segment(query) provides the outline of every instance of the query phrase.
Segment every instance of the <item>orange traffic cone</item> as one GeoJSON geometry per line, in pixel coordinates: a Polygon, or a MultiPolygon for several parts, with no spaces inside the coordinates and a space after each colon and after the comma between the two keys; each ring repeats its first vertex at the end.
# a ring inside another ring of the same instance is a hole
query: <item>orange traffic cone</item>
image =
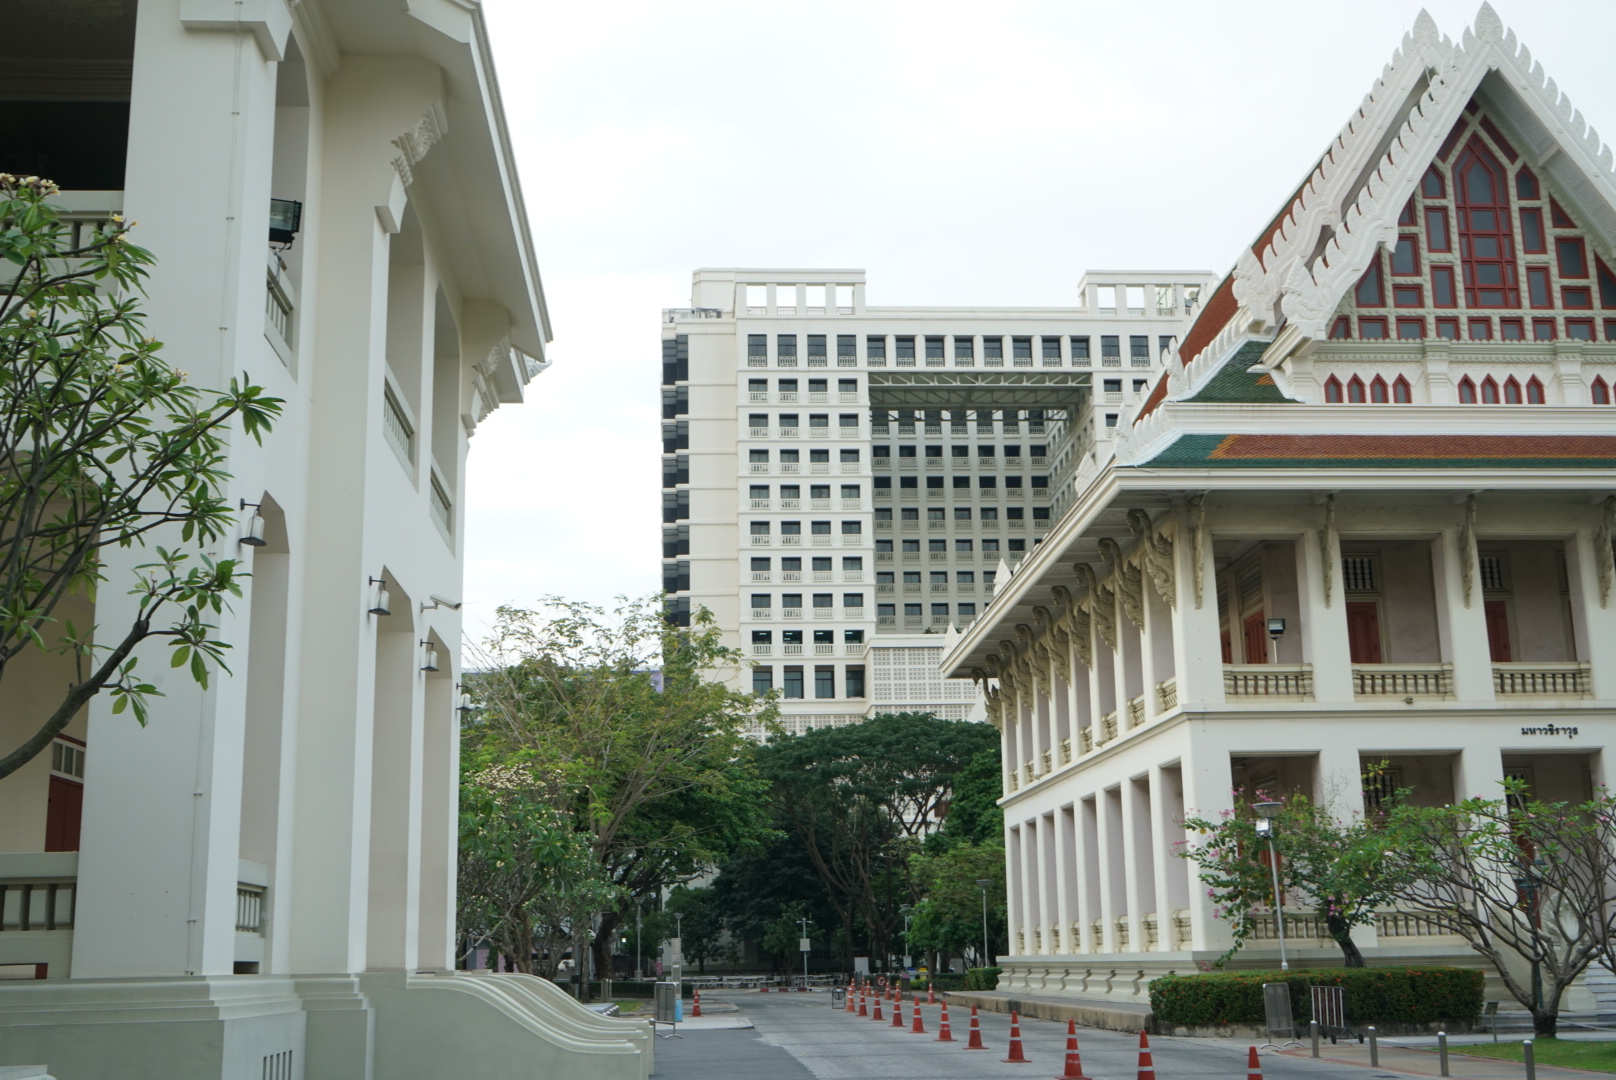
{"type": "Polygon", "coordinates": [[[1137,1080],[1155,1080],[1152,1056],[1146,1032],[1141,1029],[1140,1034],[1137,1080]]]}
{"type": "Polygon", "coordinates": [[[857,1016],[868,1016],[867,1002],[867,998],[865,993],[861,991],[859,997],[857,1012],[857,1016]]]}
{"type": "Polygon", "coordinates": [[[1002,1060],[1006,1063],[1028,1063],[1028,1059],[1024,1056],[1019,1028],[1019,1020],[1017,1012],[1011,1011],[1010,1043],[1009,1056],[1002,1060]]]}
{"type": "Polygon", "coordinates": [[[934,982],[928,982],[928,993],[927,1004],[936,1004],[935,991],[934,982]]]}
{"type": "Polygon", "coordinates": [[[970,1050],[987,1050],[982,1040],[979,1023],[977,1006],[973,1004],[971,1008],[969,1035],[968,1043],[965,1049],[970,1050]]]}
{"type": "Polygon", "coordinates": [[[883,1015],[881,1009],[881,999],[878,995],[874,1001],[872,1014],[872,1019],[876,1021],[883,1021],[883,1015]]]}
{"type": "Polygon", "coordinates": [[[850,984],[847,992],[846,1001],[846,1012],[851,1013],[855,1012],[854,993],[854,986],[850,984]]]}
{"type": "Polygon", "coordinates": [[[953,1041],[948,1017],[947,1004],[946,999],[942,1004],[939,1035],[936,1041],[953,1041]]]}
{"type": "Polygon", "coordinates": [[[894,1002],[892,1026],[901,1029],[905,1026],[903,1018],[903,1003],[900,995],[894,1002]]]}
{"type": "Polygon", "coordinates": [[[691,1014],[692,1017],[701,1017],[701,1008],[699,992],[699,988],[694,991],[693,998],[693,1006],[691,1014]]]}
{"type": "Polygon", "coordinates": [[[1066,1053],[1063,1074],[1056,1080],[1089,1080],[1082,1071],[1079,1051],[1075,1028],[1075,1020],[1069,1020],[1068,1024],[1066,1053]]]}
{"type": "Polygon", "coordinates": [[[1248,1055],[1248,1075],[1247,1080],[1263,1080],[1257,1048],[1251,1045],[1248,1055]]]}
{"type": "Polygon", "coordinates": [[[926,1033],[923,1024],[923,1020],[918,995],[912,996],[913,1022],[910,1032],[922,1034],[926,1033]]]}

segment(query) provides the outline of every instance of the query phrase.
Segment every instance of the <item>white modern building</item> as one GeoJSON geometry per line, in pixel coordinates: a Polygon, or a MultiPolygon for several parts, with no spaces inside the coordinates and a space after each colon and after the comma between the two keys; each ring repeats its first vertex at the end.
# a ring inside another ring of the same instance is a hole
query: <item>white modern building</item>
{"type": "MultiPolygon", "coordinates": [[[[1174,856],[1185,812],[1213,818],[1262,792],[1303,791],[1345,813],[1373,809],[1389,784],[1428,804],[1500,795],[1504,776],[1522,777],[1543,798],[1580,800],[1611,779],[1604,753],[1616,735],[1616,405],[1616,184],[1611,155],[1488,6],[1457,41],[1442,36],[1425,14],[1298,190],[1209,297],[1168,372],[1124,412],[1108,455],[1076,470],[1068,509],[944,658],[944,674],[986,685],[1003,738],[1011,935],[1005,984],[1022,992],[1144,1001],[1150,977],[1217,959],[1230,940],[1191,864],[1174,856]],[[1363,766],[1386,761],[1389,777],[1365,783],[1363,766]]],[[[1391,911],[1354,935],[1371,964],[1414,960],[1480,964],[1464,943],[1430,920],[1391,911]]],[[[1291,912],[1292,963],[1336,966],[1340,952],[1309,912],[1291,912]]],[[[1275,966],[1273,937],[1237,953],[1236,965],[1275,966]]],[[[1566,1008],[1593,1008],[1596,986],[1577,988],[1566,1008]]]]}
{"type": "Polygon", "coordinates": [[[676,620],[704,606],[753,665],[734,674],[743,687],[783,692],[782,722],[788,731],[853,722],[884,711],[926,710],[955,719],[983,716],[975,687],[942,681],[936,668],[949,633],[974,621],[1002,575],[1045,537],[1080,464],[1107,455],[1114,427],[1128,402],[1141,400],[1170,358],[1210,275],[1184,272],[1088,272],[1067,309],[871,307],[862,270],[697,270],[690,307],[663,312],[663,547],[665,588],[676,620]]]}
{"type": "MultiPolygon", "coordinates": [[[[230,495],[265,520],[263,547],[223,541],[207,554],[245,558],[253,576],[220,623],[233,674],[217,673],[206,691],[169,669],[159,641],[142,664],[163,691],[144,730],[98,697],[47,753],[0,783],[0,1066],[46,1065],[59,1079],[283,1080],[557,1075],[642,1080],[651,1061],[645,1026],[596,1018],[538,979],[457,975],[453,956],[462,513],[469,436],[498,404],[516,402],[546,361],[547,317],[479,6],[454,0],[108,0],[94,4],[8,4],[0,47],[0,168],[55,178],[73,218],[99,222],[120,211],[157,260],[144,308],[169,360],[205,388],[244,375],[287,403],[263,446],[236,434],[229,453],[230,495]],[[296,232],[270,243],[271,199],[302,205],[296,232]]],[[[53,657],[32,654],[13,664],[0,688],[0,736],[9,750],[35,731],[73,674],[53,657]]],[[[98,600],[73,618],[111,629],[131,618],[125,583],[144,552],[113,550],[98,600]]]]}

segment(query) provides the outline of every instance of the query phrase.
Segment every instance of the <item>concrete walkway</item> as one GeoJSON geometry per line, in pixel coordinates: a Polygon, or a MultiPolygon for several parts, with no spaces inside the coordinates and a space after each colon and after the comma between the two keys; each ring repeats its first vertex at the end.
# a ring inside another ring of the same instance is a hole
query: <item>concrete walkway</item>
{"type": "MultiPolygon", "coordinates": [[[[882,1007],[888,1018],[882,1024],[830,1008],[828,993],[763,995],[729,990],[725,994],[755,1026],[753,1031],[707,1031],[681,1026],[685,1039],[659,1041],[654,1080],[924,1080],[1050,1080],[1063,1072],[1066,1024],[1024,1017],[1020,1024],[1027,1064],[1006,1064],[1010,1017],[982,1012],[979,1019],[988,1051],[965,1051],[970,1009],[949,1008],[955,1043],[939,1043],[936,1038],[940,1006],[923,1006],[924,1036],[890,1026],[890,1004],[882,1007]]],[[[1312,1060],[1306,1051],[1261,1056],[1264,1080],[1370,1080],[1438,1075],[1436,1055],[1406,1045],[1382,1043],[1381,1067],[1368,1068],[1367,1049],[1347,1044],[1323,1048],[1328,1057],[1312,1060]]],[[[1246,1080],[1247,1041],[1155,1037],[1151,1041],[1157,1080],[1246,1080]]],[[[1137,1035],[1081,1027],[1078,1034],[1084,1073],[1095,1080],[1134,1080],[1137,1074],[1137,1035]]],[[[1452,1056],[1454,1080],[1499,1080],[1524,1076],[1520,1064],[1463,1058],[1452,1056]]],[[[1539,1066],[1541,1080],[1568,1080],[1613,1075],[1539,1066]]],[[[912,1012],[905,1002],[905,1020],[912,1023],[912,1012]]]]}

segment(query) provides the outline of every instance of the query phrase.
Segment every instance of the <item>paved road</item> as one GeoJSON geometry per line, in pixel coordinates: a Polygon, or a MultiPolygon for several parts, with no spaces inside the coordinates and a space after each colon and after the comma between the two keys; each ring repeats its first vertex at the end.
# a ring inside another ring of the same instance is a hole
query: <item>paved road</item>
{"type": "MultiPolygon", "coordinates": [[[[1064,1062],[1065,1026],[1048,1021],[1022,1020],[1021,1029],[1028,1064],[1003,1064],[1008,1047],[1009,1016],[983,1013],[980,1019],[988,1052],[963,1050],[969,1015],[950,1009],[956,1043],[940,1043],[935,1040],[939,1007],[924,1008],[927,1035],[916,1035],[830,1009],[827,994],[739,994],[730,997],[755,1024],[754,1030],[687,1031],[684,1039],[659,1041],[654,1080],[993,1080],[1000,1078],[1047,1080],[1060,1076],[1064,1062]]],[[[1246,1048],[1222,1041],[1162,1038],[1152,1040],[1157,1076],[1161,1080],[1246,1080],[1246,1048]]],[[[1079,1035],[1084,1073],[1099,1080],[1135,1080],[1137,1064],[1137,1036],[1080,1028],[1079,1035]]],[[[1411,1074],[1265,1055],[1262,1060],[1265,1080],[1372,1080],[1411,1074]]]]}

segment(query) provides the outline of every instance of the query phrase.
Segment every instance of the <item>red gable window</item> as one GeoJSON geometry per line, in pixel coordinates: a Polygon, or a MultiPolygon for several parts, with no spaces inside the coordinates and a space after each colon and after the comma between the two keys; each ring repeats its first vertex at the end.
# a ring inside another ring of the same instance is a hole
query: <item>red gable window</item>
{"type": "Polygon", "coordinates": [[[1393,385],[1393,398],[1395,403],[1412,403],[1412,388],[1406,377],[1399,375],[1393,385]]]}
{"type": "Polygon", "coordinates": [[[1325,399],[1327,403],[1341,403],[1343,399],[1342,385],[1338,377],[1332,375],[1325,382],[1325,399]]]}
{"type": "Polygon", "coordinates": [[[1460,155],[1455,167],[1458,224],[1467,306],[1481,308],[1520,307],[1520,294],[1513,245],[1513,229],[1503,168],[1479,140],[1473,139],[1460,155]]]}

